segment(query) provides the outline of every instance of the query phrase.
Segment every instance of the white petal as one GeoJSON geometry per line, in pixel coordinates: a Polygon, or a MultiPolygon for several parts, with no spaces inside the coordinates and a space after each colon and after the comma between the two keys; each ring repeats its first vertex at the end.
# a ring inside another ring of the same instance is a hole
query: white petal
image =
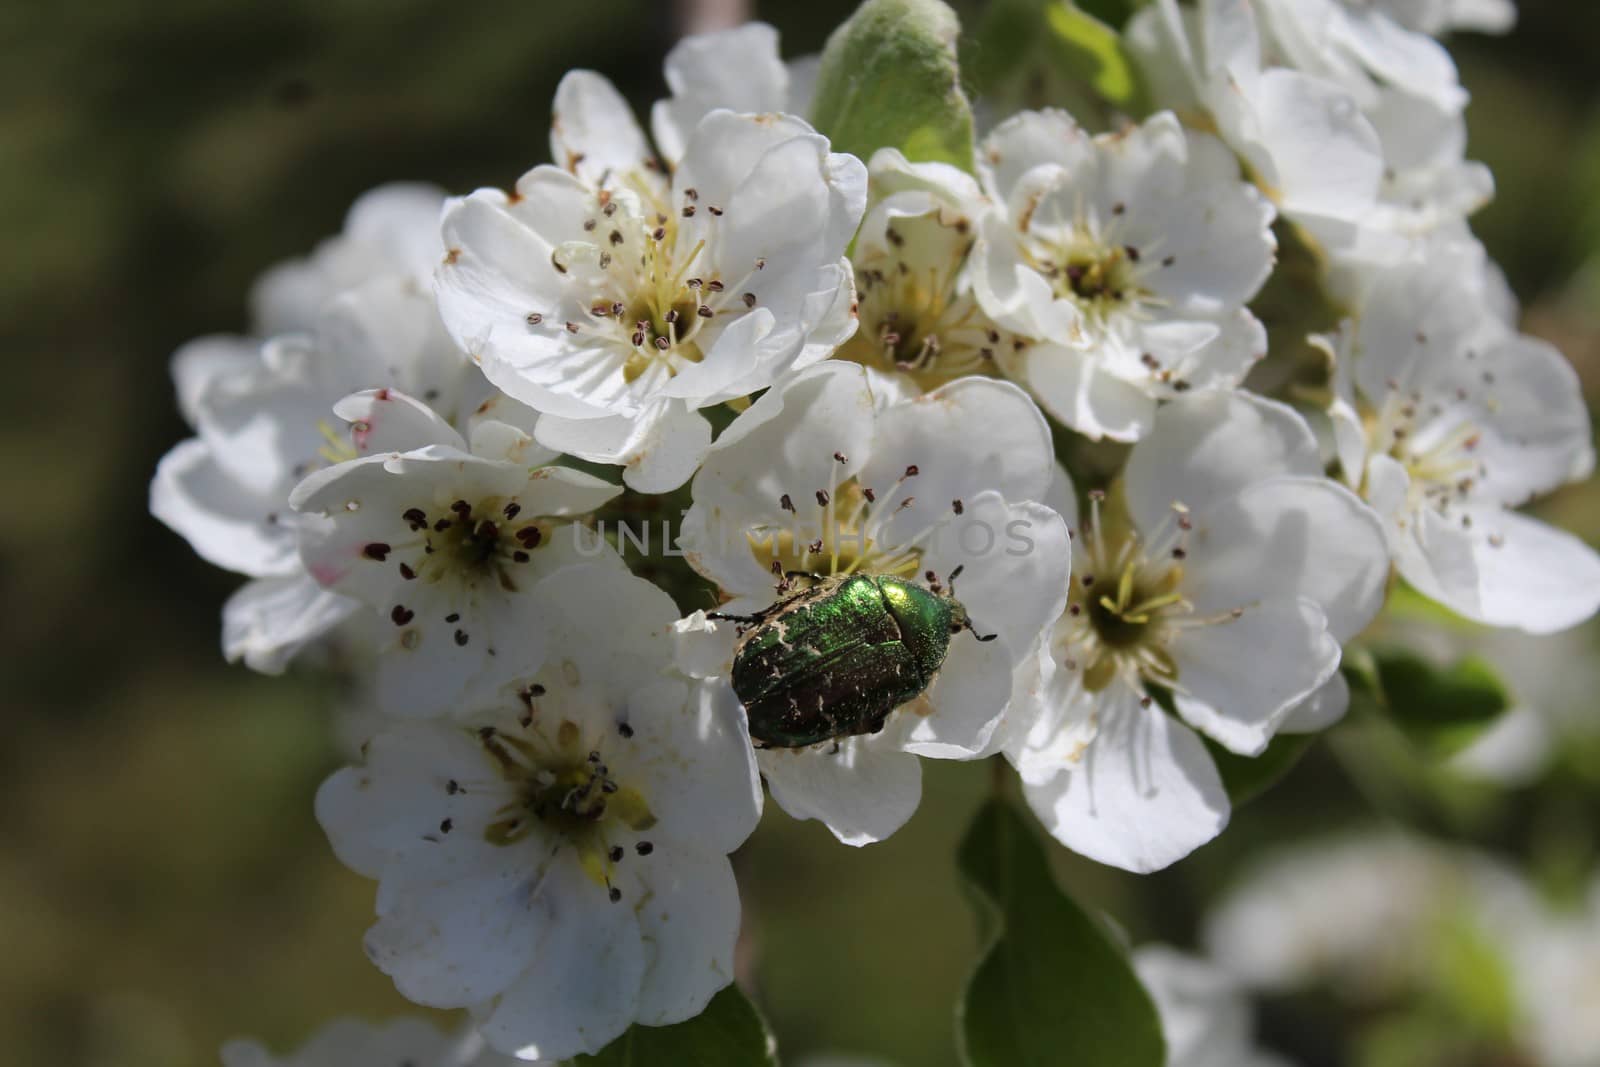
{"type": "Polygon", "coordinates": [[[938,676],[926,692],[892,714],[884,735],[901,745],[906,751],[929,758],[971,759],[985,750],[1011,695],[1012,655],[1000,642],[978,642],[971,634],[956,634],[938,676]]]}
{"type": "Polygon", "coordinates": [[[1576,536],[1516,512],[1481,510],[1473,511],[1472,554],[1477,568],[1481,610],[1466,615],[1491,625],[1516,627],[1531,633],[1548,634],[1569,628],[1593,616],[1600,607],[1600,555],[1576,536]]]}
{"type": "Polygon", "coordinates": [[[753,832],[762,811],[762,791],[742,708],[725,679],[685,684],[679,679],[667,679],[639,688],[628,702],[627,721],[633,731],[632,743],[610,763],[622,779],[636,783],[660,824],[708,853],[724,854],[733,851],[753,832]]]}
{"type": "Polygon", "coordinates": [[[346,215],[343,232],[352,240],[380,250],[392,273],[425,280],[443,253],[438,224],[446,194],[439,186],[418,182],[390,182],[372,189],[357,198],[346,215]]]}
{"type": "MultiPolygon", "coordinates": [[[[909,465],[916,465],[919,473],[906,485],[913,503],[895,512],[885,531],[890,541],[904,541],[951,514],[955,501],[966,502],[989,490],[1008,500],[1038,500],[1047,493],[1054,475],[1054,458],[1049,427],[1035,404],[1015,384],[970,376],[882,411],[870,456],[859,474],[860,483],[882,492],[897,481],[909,465]]],[[[1001,529],[992,529],[995,543],[1003,542],[1001,529]]]]}
{"type": "Polygon", "coordinates": [[[200,417],[200,399],[213,381],[249,372],[259,366],[259,342],[253,339],[223,335],[214,335],[196,339],[185,344],[173,355],[170,368],[176,391],[179,409],[188,424],[195,427],[200,417]]]}
{"type": "Polygon", "coordinates": [[[536,437],[540,417],[534,410],[502,393],[495,392],[475,410],[470,420],[469,437],[471,454],[490,459],[518,463],[531,468],[552,464],[559,456],[559,451],[539,444],[536,437]]]}
{"type": "Polygon", "coordinates": [[[444,415],[456,415],[465,384],[476,373],[443,327],[432,291],[410,276],[375,279],[326,301],[315,325],[314,344],[323,361],[335,366],[323,368],[322,379],[332,387],[350,390],[367,387],[390,386],[411,394],[444,415]]]}
{"type": "Polygon", "coordinates": [[[1180,502],[1193,509],[1231,494],[1253,482],[1279,474],[1320,476],[1322,463],[1315,438],[1305,421],[1288,406],[1250,394],[1217,392],[1192,395],[1167,404],[1159,411],[1149,434],[1131,453],[1124,474],[1128,506],[1135,524],[1148,534],[1167,523],[1172,505],[1180,502]]]}
{"type": "Polygon", "coordinates": [[[679,615],[670,597],[656,586],[617,567],[598,564],[583,564],[558,570],[540,582],[530,596],[530,613],[547,618],[549,631],[547,660],[558,665],[573,685],[583,685],[586,698],[609,707],[624,708],[635,691],[655,681],[672,660],[671,630],[679,615]],[[630,654],[618,657],[616,649],[628,649],[630,654]]]}
{"type": "Polygon", "coordinates": [[[253,670],[278,675],[304,646],[330,631],[353,614],[359,603],[323,589],[308,576],[303,575],[258,579],[245,584],[230,597],[223,608],[223,651],[229,662],[242,661],[253,670]]]}
{"type": "Polygon", "coordinates": [[[731,668],[733,646],[737,639],[736,627],[732,623],[709,619],[705,611],[698,610],[674,624],[674,662],[678,671],[691,678],[704,679],[728,674],[731,668]]]}
{"type": "Polygon", "coordinates": [[[1065,522],[1056,513],[1038,503],[1008,504],[994,492],[984,492],[968,498],[963,515],[941,528],[924,559],[926,566],[944,579],[959,565],[964,568],[956,584],[957,594],[979,632],[999,634],[1011,657],[1019,657],[1065,609],[1071,560],[1071,543],[1065,522]]]}
{"type": "Polygon", "coordinates": [[[366,877],[379,878],[388,864],[416,848],[428,854],[442,818],[460,816],[464,824],[489,818],[502,798],[496,788],[449,791],[447,783],[453,779],[473,785],[490,773],[481,747],[461,729],[430,724],[405,724],[382,730],[362,744],[363,764],[335,771],[319,788],[315,802],[315,813],[340,861],[366,877]]]}
{"type": "Polygon", "coordinates": [[[295,546],[295,528],[285,500],[252,491],[235,480],[219,467],[205,442],[191,438],[174,447],[162,458],[150,487],[149,507],[152,514],[186,539],[198,554],[214,565],[256,577],[292,574],[300,568],[295,546]]]}
{"type": "Polygon", "coordinates": [[[1218,835],[1229,820],[1229,801],[1213,761],[1193,732],[1155,707],[1141,709],[1132,694],[1121,694],[1102,707],[1100,731],[1080,763],[1045,782],[1023,787],[1027,801],[1052,835],[1068,847],[1094,860],[1137,873],[1148,873],[1166,867],[1218,835]]]}
{"type": "Polygon", "coordinates": [[[635,1018],[646,961],[636,912],[623,901],[610,903],[603,888],[587,884],[574,864],[557,864],[550,885],[531,903],[543,912],[539,938],[526,973],[494,1001],[473,1007],[480,1030],[494,1048],[515,1053],[519,1058],[561,1060],[577,1054],[596,1052],[622,1033],[635,1018]]]}
{"type": "Polygon", "coordinates": [[[551,156],[555,163],[587,182],[598,184],[606,177],[620,182],[631,172],[641,169],[652,153],[628,105],[609,80],[591,71],[574,69],[565,75],[558,86],[554,102],[550,140],[551,156]]]}
{"type": "MultiPolygon", "coordinates": [[[[689,843],[658,843],[651,856],[626,859],[622,868],[624,876],[636,876],[638,889],[637,918],[647,958],[635,1016],[642,1025],[659,1026],[680,1022],[698,1015],[715,994],[734,979],[734,953],[740,925],[740,904],[732,867],[724,856],[710,852],[700,853],[689,843]]],[[[623,883],[624,900],[630,899],[630,885],[623,883]]]]}
{"type": "Polygon", "coordinates": [[[398,390],[384,388],[362,391],[343,398],[333,406],[334,414],[352,424],[350,432],[352,443],[359,454],[403,451],[438,444],[465,451],[468,445],[455,430],[428,405],[398,390]]]}
{"type": "Polygon", "coordinates": [[[1271,170],[1262,177],[1277,190],[1279,207],[1287,214],[1357,221],[1375,202],[1384,166],[1379,136],[1344,90],[1295,71],[1272,69],[1261,75],[1253,101],[1271,170]]]}
{"type": "Polygon", "coordinates": [[[1342,719],[1348,710],[1350,695],[1348,685],[1342,673],[1335,671],[1323,685],[1289,711],[1279,724],[1279,732],[1293,734],[1321,732],[1342,719]]]}
{"type": "Polygon", "coordinates": [[[921,798],[920,762],[915,756],[870,739],[856,737],[842,740],[836,753],[828,744],[800,750],[770,749],[757,751],[757,760],[775,801],[790,815],[798,819],[817,819],[825,823],[839,841],[859,847],[887,838],[911,817],[921,798]]]}
{"type": "Polygon", "coordinates": [[[1224,612],[1258,601],[1304,596],[1315,602],[1325,615],[1330,633],[1340,641],[1349,640],[1366,627],[1384,603],[1389,567],[1386,533],[1377,515],[1344,487],[1325,479],[1280,476],[1262,480],[1192,513],[1185,591],[1201,615],[1224,612]]]}
{"type": "Polygon", "coordinates": [[[997,202],[1015,208],[1014,196],[1024,176],[1037,167],[1049,165],[1070,173],[1090,169],[1095,161],[1093,138],[1066,112],[1056,108],[1020,112],[999,124],[984,140],[979,155],[982,176],[990,194],[997,202]]]}
{"type": "Polygon", "coordinates": [[[693,128],[705,114],[719,107],[746,113],[788,111],[788,73],[779,57],[777,30],[763,23],[753,22],[735,28],[684,37],[669,51],[662,68],[672,97],[656,102],[651,114],[652,132],[663,157],[673,165],[681,158],[693,128]]]}
{"type": "Polygon", "coordinates": [[[1148,433],[1156,414],[1156,400],[1140,387],[1106,371],[1090,350],[1049,343],[1031,345],[1020,355],[1022,379],[1046,410],[1076,431],[1094,440],[1133,441],[1148,433]]]}
{"type": "Polygon", "coordinates": [[[1234,752],[1257,756],[1267,745],[1282,720],[1295,705],[1323,685],[1336,672],[1340,656],[1339,644],[1327,631],[1323,612],[1311,601],[1275,600],[1246,610],[1237,618],[1196,627],[1183,633],[1171,646],[1181,688],[1174,700],[1184,719],[1234,752]]]}

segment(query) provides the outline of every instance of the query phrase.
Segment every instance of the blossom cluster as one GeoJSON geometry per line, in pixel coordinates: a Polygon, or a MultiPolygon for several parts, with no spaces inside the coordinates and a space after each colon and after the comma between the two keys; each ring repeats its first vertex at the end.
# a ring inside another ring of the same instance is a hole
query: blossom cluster
{"type": "MultiPolygon", "coordinates": [[[[975,146],[973,172],[884,146],[860,160],[810,125],[812,79],[781,60],[775,31],[758,24],[683,40],[664,61],[668,90],[642,124],[603,76],[573,70],[556,91],[550,157],[503,192],[389,184],[360,198],[339,234],[258,282],[251,335],[192,341],[172,361],[180,408],[196,434],[161,460],[150,508],[209,561],[249,578],[223,609],[223,652],[265,673],[330,649],[379,711],[357,761],[324,782],[315,809],[339,859],[380,886],[366,952],[412,1002],[472,1012],[468,1038],[387,1030],[323,1036],[337,1062],[377,1062],[398,1041],[450,1065],[562,1059],[600,1049],[630,1027],[688,1020],[733,979],[740,904],[728,856],[756,829],[764,796],[854,846],[891,836],[918,807],[922,759],[1007,759],[1045,829],[1075,852],[1135,872],[1164,868],[1222,832],[1231,806],[1212,752],[1259,756],[1278,734],[1327,729],[1349,706],[1340,653],[1378,614],[1396,577],[1467,619],[1542,634],[1573,626],[1600,607],[1600,558],[1576,539],[1513,509],[1591,470],[1588,420],[1570,367],[1552,347],[1516,332],[1514,301],[1466,221],[1491,195],[1491,175],[1463,156],[1465,95],[1437,32],[1506,26],[1502,1],[1157,0],[1124,30],[1150,87],[1151,112],[1096,133],[1062,110],[1026,110],[995,123],[975,146]],[[790,712],[824,717],[888,662],[879,641],[937,661],[865,722],[804,745],[783,745],[738,682],[741,657],[770,631],[789,650],[799,606],[824,603],[859,576],[955,621],[931,646],[895,614],[893,639],[867,634],[868,657],[837,649],[815,710],[791,698],[790,712]],[[1282,390],[1256,303],[1288,239],[1310,248],[1338,321],[1316,335],[1327,387],[1313,394],[1282,390]],[[699,584],[693,606],[637,574],[603,520],[669,494],[686,504],[675,547],[699,584]],[[1074,463],[1092,441],[1110,464],[1074,463]]],[[[1150,956],[1140,970],[1183,976],[1186,963],[1150,956]]],[[[240,1045],[229,1063],[272,1062],[240,1045]]]]}

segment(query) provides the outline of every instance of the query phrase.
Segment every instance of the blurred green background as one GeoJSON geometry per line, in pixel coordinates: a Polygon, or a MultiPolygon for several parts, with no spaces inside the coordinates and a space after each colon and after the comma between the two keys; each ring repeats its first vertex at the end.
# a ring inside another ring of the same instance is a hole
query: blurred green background
{"type": "MultiPolygon", "coordinates": [[[[0,603],[5,604],[0,753],[0,1062],[26,1067],[183,1067],[213,1063],[223,1038],[252,1033],[286,1049],[337,1013],[385,1016],[409,1010],[360,951],[374,887],[335,863],[310,812],[315,785],[340,759],[327,695],[312,678],[264,679],[220,662],[219,607],[237,580],[205,564],[145,513],[146,484],[160,454],[185,434],[172,400],[166,360],[190,336],[245,328],[247,286],[260,270],[334,232],[355,195],[388,179],[430,179],[457,191],[509,181],[545,156],[550,98],[563,71],[582,65],[607,73],[638,103],[660,93],[660,60],[677,32],[672,4],[636,1],[442,3],[422,0],[100,0],[90,5],[8,0],[0,10],[0,341],[15,375],[4,390],[0,603]]],[[[882,1055],[909,1067],[953,1065],[950,1010],[976,945],[952,869],[953,846],[988,785],[987,767],[928,764],[926,801],[911,825],[887,843],[856,851],[770,807],[762,828],[737,859],[745,892],[750,976],[788,1056],[836,1047],[882,1055]]],[[[1526,304],[1527,328],[1558,343],[1578,365],[1592,401],[1600,396],[1600,111],[1596,111],[1600,16],[1589,4],[1527,0],[1511,37],[1454,41],[1471,105],[1472,155],[1494,167],[1501,193],[1475,225],[1526,304]]],[[[1542,878],[1574,881],[1593,866],[1600,797],[1593,749],[1570,751],[1540,785],[1504,792],[1467,787],[1392,758],[1369,758],[1358,732],[1317,746],[1267,798],[1242,808],[1224,838],[1164,874],[1138,879],[1053,851],[1064,884],[1110,911],[1135,937],[1192,945],[1197,918],[1246,857],[1320,829],[1386,817],[1518,857],[1542,878]]],[[[1267,1038],[1309,1067],[1347,1063],[1351,1044],[1339,1013],[1298,1002],[1266,1005],[1267,1038]]],[[[756,4],[792,55],[814,51],[853,5],[846,0],[756,4]]],[[[1552,497],[1542,513],[1594,540],[1600,537],[1600,492],[1592,485],[1552,497]]]]}

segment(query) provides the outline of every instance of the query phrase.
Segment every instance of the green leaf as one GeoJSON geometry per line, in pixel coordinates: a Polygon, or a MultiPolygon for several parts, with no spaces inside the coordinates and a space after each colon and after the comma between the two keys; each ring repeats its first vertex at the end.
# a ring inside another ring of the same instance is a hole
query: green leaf
{"type": "Polygon", "coordinates": [[[1044,852],[1026,822],[1007,804],[992,799],[979,813],[959,848],[959,867],[974,900],[987,948],[967,984],[958,1012],[958,1041],[967,1067],[1055,1067],[1064,1064],[1163,1067],[1166,1048],[1155,1007],[1133,971],[1125,952],[1102,924],[1084,912],[1054,884],[1044,852]]]}
{"type": "Polygon", "coordinates": [[[1103,99],[1124,110],[1140,115],[1144,110],[1144,88],[1138,68],[1124,48],[1119,34],[1097,18],[1066,0],[1062,0],[1046,8],[1046,22],[1051,33],[1052,52],[1057,62],[1066,72],[1090,85],[1103,99]]]}
{"type": "Polygon", "coordinates": [[[954,12],[939,0],[867,0],[830,37],[823,51],[812,111],[813,124],[831,139],[834,150],[852,153],[866,161],[880,147],[898,147],[910,160],[948,162],[969,171],[973,169],[973,121],[969,103],[961,88],[955,46],[961,28],[954,12]]]}
{"type": "Polygon", "coordinates": [[[1458,615],[1438,602],[1424,596],[1403,580],[1394,584],[1384,608],[1385,615],[1395,619],[1420,622],[1458,632],[1485,632],[1489,628],[1458,615]]]}
{"type": "MultiPolygon", "coordinates": [[[[971,82],[987,96],[1001,91],[1004,85],[1036,79],[1042,72],[1049,80],[1090,87],[1101,101],[1138,116],[1148,109],[1140,70],[1123,47],[1120,35],[1096,14],[1068,0],[995,0],[987,8],[977,31],[964,54],[971,82]]],[[[1105,15],[1113,4],[1093,4],[1105,15]]],[[[1088,122],[1092,116],[1078,113],[1079,122],[1088,122]]],[[[1082,101],[1070,109],[1076,113],[1084,106],[1082,101]]],[[[1076,99],[1079,95],[1069,91],[1065,94],[1076,99]]]]}
{"type": "Polygon", "coordinates": [[[697,1067],[777,1067],[776,1044],[759,1012],[735,985],[730,985],[714,996],[703,1013],[680,1024],[662,1027],[634,1026],[596,1055],[575,1057],[571,1067],[657,1067],[682,1064],[697,1067]]]}
{"type": "Polygon", "coordinates": [[[1415,746],[1434,758],[1444,759],[1470,744],[1510,706],[1510,696],[1492,666],[1480,656],[1469,656],[1441,668],[1407,648],[1372,648],[1345,673],[1354,694],[1374,702],[1415,746]]]}
{"type": "Polygon", "coordinates": [[[1248,757],[1231,752],[1207,738],[1203,739],[1220,773],[1232,805],[1236,807],[1258,796],[1285,776],[1311,746],[1317,736],[1313,734],[1280,734],[1272,739],[1267,748],[1258,756],[1248,757]]]}

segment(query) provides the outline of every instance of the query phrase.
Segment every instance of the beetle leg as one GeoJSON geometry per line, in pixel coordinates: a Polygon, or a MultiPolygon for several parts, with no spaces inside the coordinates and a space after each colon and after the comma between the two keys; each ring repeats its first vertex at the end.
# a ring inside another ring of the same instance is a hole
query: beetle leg
{"type": "Polygon", "coordinates": [[[799,570],[786,570],[783,576],[786,580],[798,577],[802,577],[817,582],[825,581],[829,576],[814,572],[799,570]]]}
{"type": "Polygon", "coordinates": [[[763,621],[768,616],[766,612],[750,615],[740,615],[718,612],[711,612],[706,614],[706,619],[724,620],[744,624],[755,624],[763,621]]]}
{"type": "Polygon", "coordinates": [[[985,635],[979,634],[972,624],[970,618],[964,623],[964,628],[974,634],[975,639],[981,642],[987,642],[995,640],[998,636],[997,632],[985,635]]]}

